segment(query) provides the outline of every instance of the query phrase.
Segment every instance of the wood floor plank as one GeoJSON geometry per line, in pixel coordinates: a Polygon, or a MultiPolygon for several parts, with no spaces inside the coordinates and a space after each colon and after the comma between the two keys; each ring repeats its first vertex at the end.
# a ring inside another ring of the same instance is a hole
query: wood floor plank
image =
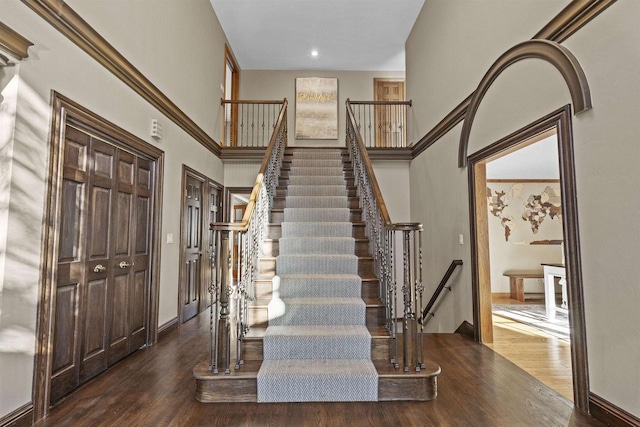
{"type": "Polygon", "coordinates": [[[438,396],[434,401],[422,402],[308,403],[257,404],[253,403],[205,404],[195,401],[195,380],[192,375],[193,366],[207,359],[208,314],[204,314],[184,324],[157,345],[140,351],[119,363],[72,394],[51,410],[49,417],[35,426],[201,426],[205,425],[236,426],[532,426],[602,426],[595,419],[574,411],[571,402],[492,350],[458,334],[433,334],[425,336],[425,355],[440,365],[443,371],[438,378],[438,396]]]}
{"type": "MultiPolygon", "coordinates": [[[[570,400],[573,400],[573,391],[571,361],[571,351],[569,343],[536,328],[494,314],[493,318],[494,326],[494,342],[488,346],[518,366],[570,400]]],[[[519,305],[524,304],[510,298],[508,294],[493,294],[493,303],[504,305],[519,305]]]]}

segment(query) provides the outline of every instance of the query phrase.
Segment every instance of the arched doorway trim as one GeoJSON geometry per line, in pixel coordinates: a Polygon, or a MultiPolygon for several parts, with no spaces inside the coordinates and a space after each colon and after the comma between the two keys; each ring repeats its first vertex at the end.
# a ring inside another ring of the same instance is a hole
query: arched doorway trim
{"type": "MultiPolygon", "coordinates": [[[[476,341],[483,342],[482,334],[487,325],[483,320],[487,309],[491,312],[490,299],[488,307],[482,293],[487,291],[487,282],[482,277],[486,264],[485,254],[488,250],[488,236],[480,232],[479,212],[487,212],[486,195],[477,190],[480,180],[478,166],[500,153],[506,152],[524,142],[555,128],[557,133],[563,219],[563,239],[565,246],[565,260],[569,298],[569,320],[571,327],[571,361],[573,374],[574,404],[577,409],[585,413],[589,413],[589,379],[586,329],[580,247],[577,197],[571,116],[571,105],[566,105],[469,156],[468,172],[471,240],[472,290],[474,321],[474,333],[476,341]]],[[[485,181],[482,187],[486,188],[485,181]]]]}
{"type": "Polygon", "coordinates": [[[478,108],[482,100],[489,88],[500,74],[511,65],[523,59],[535,58],[544,60],[554,65],[564,78],[570,93],[575,114],[591,109],[591,98],[589,86],[584,72],[576,58],[568,49],[553,41],[534,39],[516,45],[504,53],[490,68],[481,81],[473,95],[465,116],[459,144],[458,167],[466,167],[468,145],[471,128],[478,108]]]}

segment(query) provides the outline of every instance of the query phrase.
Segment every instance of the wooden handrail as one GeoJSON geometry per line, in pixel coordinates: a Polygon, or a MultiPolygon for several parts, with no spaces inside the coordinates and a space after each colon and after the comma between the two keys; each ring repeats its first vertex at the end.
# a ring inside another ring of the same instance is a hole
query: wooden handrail
{"type": "Polygon", "coordinates": [[[286,125],[284,118],[288,102],[286,98],[282,101],[276,101],[282,104],[281,110],[278,117],[272,136],[268,145],[264,156],[254,185],[250,197],[249,201],[241,222],[237,223],[215,223],[211,224],[211,229],[223,231],[246,231],[249,226],[250,219],[253,213],[260,190],[263,183],[265,174],[274,148],[276,143],[281,126],[286,125]]]}
{"type": "Polygon", "coordinates": [[[412,106],[412,100],[406,101],[354,101],[348,100],[349,104],[354,105],[405,105],[412,106]]]}
{"type": "Polygon", "coordinates": [[[455,270],[457,266],[463,265],[463,260],[453,260],[450,265],[447,271],[443,277],[430,300],[423,311],[421,321],[423,322],[427,315],[430,314],[430,310],[432,309],[445,286],[455,270]]]}
{"type": "Polygon", "coordinates": [[[221,98],[221,105],[226,104],[283,104],[287,102],[285,97],[284,103],[283,100],[228,100],[221,98]]]}
{"type": "MultiPolygon", "coordinates": [[[[356,131],[355,134],[358,145],[360,149],[370,182],[374,196],[378,204],[384,224],[385,229],[392,230],[418,230],[422,229],[422,223],[402,223],[394,224],[391,220],[381,192],[366,148],[362,140],[360,133],[356,131]]],[[[352,127],[357,130],[357,126],[354,114],[351,106],[351,102],[348,98],[346,101],[346,108],[352,127]]]]}

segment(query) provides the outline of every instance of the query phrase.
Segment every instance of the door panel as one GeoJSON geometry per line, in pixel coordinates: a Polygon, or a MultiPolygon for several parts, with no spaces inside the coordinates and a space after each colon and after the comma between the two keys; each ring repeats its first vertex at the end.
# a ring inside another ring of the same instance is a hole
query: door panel
{"type": "Polygon", "coordinates": [[[60,350],[54,355],[52,369],[54,373],[65,371],[73,367],[75,360],[75,336],[66,332],[68,331],[75,331],[77,322],[78,283],[57,288],[56,313],[60,313],[56,319],[54,335],[55,341],[58,345],[60,350]]]}
{"type": "Polygon", "coordinates": [[[79,283],[58,286],[56,294],[56,310],[54,334],[54,345],[51,384],[51,399],[55,401],[79,385],[79,371],[77,337],[78,321],[79,283]]]}
{"type": "Polygon", "coordinates": [[[73,262],[78,260],[79,256],[81,229],[80,227],[84,184],[65,179],[62,184],[62,190],[61,203],[64,208],[61,212],[61,220],[60,229],[61,237],[59,247],[59,262],[73,262]]]}
{"type": "Polygon", "coordinates": [[[128,354],[128,333],[127,329],[128,317],[128,302],[129,280],[129,274],[122,274],[114,277],[113,285],[110,292],[110,316],[109,339],[109,352],[108,363],[110,365],[120,360],[128,354]]]}
{"type": "Polygon", "coordinates": [[[130,296],[129,351],[132,352],[143,346],[148,340],[148,328],[147,323],[149,306],[150,272],[151,262],[150,249],[152,220],[150,207],[153,200],[154,162],[141,158],[137,158],[135,168],[134,179],[135,194],[134,223],[135,233],[131,233],[135,238],[134,245],[132,249],[132,257],[130,296]]]}
{"type": "Polygon", "coordinates": [[[131,235],[136,225],[131,223],[133,219],[134,175],[136,157],[130,153],[118,149],[117,154],[117,174],[115,181],[116,200],[113,212],[114,224],[111,230],[115,248],[112,257],[113,283],[109,298],[110,313],[109,346],[109,354],[108,361],[110,365],[120,360],[129,354],[129,336],[130,296],[133,273],[132,268],[134,264],[131,244],[132,240],[131,235]]]}
{"type": "Polygon", "coordinates": [[[64,156],[61,189],[61,203],[57,268],[57,280],[54,286],[54,306],[53,321],[54,325],[52,349],[51,401],[57,400],[79,385],[80,381],[80,353],[82,345],[82,331],[81,306],[85,268],[84,258],[85,230],[84,224],[86,220],[87,200],[85,194],[87,187],[88,156],[90,140],[89,136],[68,126],[65,129],[65,139],[63,149],[64,156]]]}
{"type": "Polygon", "coordinates": [[[202,248],[200,247],[201,239],[201,226],[202,220],[201,216],[202,208],[203,183],[199,180],[187,174],[186,181],[185,196],[183,216],[184,226],[183,230],[184,250],[184,261],[183,284],[182,289],[183,293],[182,322],[189,320],[198,313],[200,302],[201,272],[201,264],[202,248]]]}
{"type": "Polygon", "coordinates": [[[105,259],[109,256],[110,230],[111,196],[112,192],[110,188],[104,188],[96,186],[91,189],[90,199],[93,201],[91,211],[91,218],[93,219],[89,233],[90,237],[89,254],[89,259],[105,259]]]}
{"type": "Polygon", "coordinates": [[[106,369],[108,365],[107,343],[108,337],[109,307],[108,303],[110,288],[113,282],[113,261],[111,257],[113,198],[115,184],[114,179],[114,168],[116,153],[116,147],[90,137],[89,188],[89,214],[87,218],[88,242],[86,273],[87,284],[82,303],[83,323],[83,346],[80,373],[80,382],[85,381],[106,369]]]}
{"type": "Polygon", "coordinates": [[[148,277],[146,271],[136,272],[132,287],[130,310],[131,310],[129,328],[129,353],[130,353],[144,346],[147,341],[147,326],[146,321],[148,309],[146,302],[148,299],[148,277]]]}
{"type": "Polygon", "coordinates": [[[107,359],[106,333],[107,323],[107,293],[108,279],[105,277],[89,281],[86,286],[85,303],[83,317],[84,317],[82,351],[79,382],[82,383],[108,368],[107,359]]]}
{"type": "MultiPolygon", "coordinates": [[[[402,141],[406,141],[405,136],[405,128],[404,124],[406,120],[403,109],[396,106],[376,106],[375,111],[375,116],[376,146],[383,146],[392,147],[397,146],[402,141]]],[[[375,80],[375,95],[374,99],[377,101],[404,101],[404,81],[393,81],[375,80]]]]}
{"type": "Polygon", "coordinates": [[[150,284],[151,236],[152,230],[151,207],[154,202],[156,162],[138,156],[92,136],[71,126],[65,126],[61,193],[61,204],[55,301],[51,387],[51,403],[55,402],[78,386],[147,343],[150,284]]]}
{"type": "Polygon", "coordinates": [[[136,254],[148,254],[149,228],[150,218],[149,203],[149,199],[150,198],[138,195],[136,205],[136,254]]]}
{"type": "Polygon", "coordinates": [[[116,231],[115,238],[115,256],[128,256],[130,247],[130,223],[132,215],[132,195],[129,193],[119,192],[116,200],[115,225],[116,231]]]}

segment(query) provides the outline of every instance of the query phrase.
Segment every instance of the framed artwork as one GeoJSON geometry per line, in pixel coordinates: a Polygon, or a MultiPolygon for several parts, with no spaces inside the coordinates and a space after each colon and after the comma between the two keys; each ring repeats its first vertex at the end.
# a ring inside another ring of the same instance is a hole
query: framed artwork
{"type": "Polygon", "coordinates": [[[296,78],[295,87],[296,92],[295,111],[295,139],[338,139],[338,78],[327,78],[311,77],[309,78],[296,78]]]}

